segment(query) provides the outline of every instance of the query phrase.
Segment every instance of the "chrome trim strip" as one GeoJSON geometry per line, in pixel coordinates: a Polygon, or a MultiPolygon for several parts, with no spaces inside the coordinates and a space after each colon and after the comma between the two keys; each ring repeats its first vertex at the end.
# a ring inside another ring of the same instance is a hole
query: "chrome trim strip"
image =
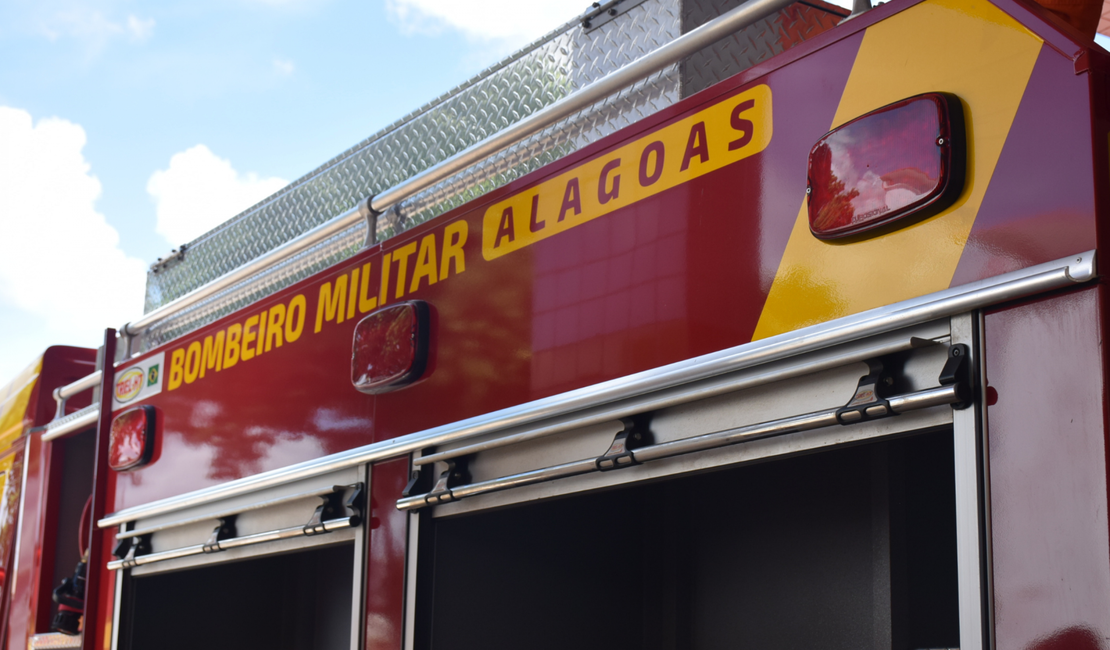
{"type": "MultiPolygon", "coordinates": [[[[921,345],[922,341],[913,337],[924,333],[923,326],[868,338],[866,346],[855,343],[844,344],[832,354],[823,354],[817,359],[806,358],[766,364],[758,370],[749,369],[670,388],[596,407],[548,421],[537,427],[529,427],[522,431],[416,458],[412,462],[416,467],[528,441],[574,429],[618,420],[625,417],[652,410],[657,410],[748,388],[763,385],[912,349],[921,345]]],[[[948,342],[948,324],[944,321],[935,321],[943,324],[945,334],[940,337],[925,337],[927,341],[938,344],[948,342]]]]}
{"type": "MultiPolygon", "coordinates": [[[[693,30],[586,86],[577,92],[537,112],[407,180],[364,202],[370,210],[380,213],[396,203],[451,176],[513,144],[538,132],[728,35],[792,4],[795,0],[752,0],[693,30]]],[[[178,312],[367,219],[367,214],[360,205],[218,278],[122,327],[123,335],[134,336],[161,319],[178,312]]],[[[368,232],[367,242],[375,237],[368,232]]]]}
{"type": "Polygon", "coordinates": [[[464,420],[331,455],[114,513],[97,522],[102,528],[191,507],[391,457],[401,456],[423,448],[461,441],[636,396],[818,350],[1012,300],[1084,282],[1096,277],[1094,250],[1082,254],[1027,268],[754,342],[464,420]]]}
{"type": "Polygon", "coordinates": [[[255,503],[248,506],[232,509],[211,514],[149,527],[122,532],[116,535],[117,540],[137,537],[173,528],[219,519],[252,511],[275,506],[294,501],[315,497],[319,497],[345,490],[352,486],[331,486],[329,487],[255,503]]]}
{"type": "Polygon", "coordinates": [[[33,650],[62,649],[77,649],[82,648],[83,639],[83,635],[68,635],[57,633],[46,633],[42,634],[34,634],[28,640],[28,649],[33,650]]]}
{"type": "MultiPolygon", "coordinates": [[[[724,430],[636,449],[630,452],[636,464],[782,435],[838,425],[837,408],[724,430]]],[[[431,499],[429,494],[416,495],[398,500],[396,507],[401,511],[414,510],[440,503],[448,503],[475,496],[599,471],[596,457],[452,488],[444,499],[431,499]]],[[[958,389],[954,386],[946,386],[888,398],[892,412],[901,413],[959,401],[958,389]]]]}
{"type": "Polygon", "coordinates": [[[569,116],[657,72],[712,43],[793,4],[795,0],[751,0],[712,20],[584,87],[575,93],[536,112],[501,131],[371,198],[371,208],[379,213],[410,196],[434,185],[516,142],[535,134],[569,116]]]}
{"type": "MultiPolygon", "coordinates": [[[[308,534],[303,525],[218,541],[215,546],[217,550],[210,553],[300,536],[316,536],[324,533],[308,534]]],[[[204,545],[200,544],[171,550],[137,556],[131,560],[115,560],[107,563],[108,570],[116,570],[149,564],[162,561],[204,554],[204,545]]],[[[347,517],[323,522],[324,532],[332,532],[360,525],[362,521],[356,517],[347,517]]]]}
{"type": "MultiPolygon", "coordinates": [[[[984,418],[986,405],[980,399],[971,408],[955,411],[953,415],[953,461],[955,484],[955,505],[958,611],[960,636],[959,647],[963,650],[986,650],[993,647],[987,638],[990,633],[989,618],[992,608],[984,598],[991,565],[982,553],[989,500],[980,492],[980,481],[986,481],[984,418]]],[[[986,389],[985,378],[984,347],[982,343],[982,313],[952,319],[952,342],[968,344],[970,348],[976,394],[983,395],[986,389]]]]}
{"type": "Polygon", "coordinates": [[[42,442],[48,442],[89,427],[95,426],[99,416],[99,405],[94,403],[80,410],[70,414],[60,419],[53,420],[46,425],[46,430],[42,437],[42,442]]]}

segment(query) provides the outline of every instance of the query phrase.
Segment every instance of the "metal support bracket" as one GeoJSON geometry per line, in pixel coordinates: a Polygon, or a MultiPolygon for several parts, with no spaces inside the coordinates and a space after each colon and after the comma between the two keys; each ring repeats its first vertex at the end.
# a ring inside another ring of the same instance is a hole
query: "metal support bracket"
{"type": "Polygon", "coordinates": [[[118,543],[113,551],[113,555],[121,560],[122,565],[121,568],[131,568],[138,564],[136,559],[140,556],[150,553],[151,549],[150,540],[150,534],[138,537],[121,539],[118,543]]]}
{"type": "Polygon", "coordinates": [[[652,444],[652,434],[648,424],[649,416],[638,416],[630,418],[625,418],[621,420],[624,427],[615,437],[608,450],[594,461],[598,471],[608,471],[640,464],[635,458],[633,451],[636,448],[652,444]]]}
{"type": "Polygon", "coordinates": [[[227,539],[234,538],[236,535],[235,523],[237,515],[231,515],[218,520],[218,524],[213,531],[208,539],[203,546],[203,553],[213,553],[221,551],[220,545],[220,541],[227,539]]]}
{"type": "Polygon", "coordinates": [[[356,527],[361,525],[365,512],[365,485],[360,482],[354,485],[351,493],[344,502],[344,506],[349,514],[351,527],[356,527]]]}
{"type": "Polygon", "coordinates": [[[846,406],[836,411],[837,422],[844,425],[882,418],[896,414],[892,409],[886,396],[893,385],[893,378],[885,373],[885,365],[882,359],[873,359],[868,361],[869,373],[860,379],[853,397],[846,406]]]}
{"type": "Polygon", "coordinates": [[[456,500],[452,492],[452,488],[471,482],[467,466],[468,462],[468,457],[459,457],[445,461],[446,469],[441,473],[432,489],[425,497],[426,504],[433,505],[447,503],[456,500]]]}
{"type": "Polygon", "coordinates": [[[369,248],[378,242],[376,233],[377,231],[377,219],[382,213],[373,209],[372,204],[373,196],[369,196],[358,204],[357,210],[366,223],[367,230],[364,242],[363,248],[369,248]]]}
{"type": "Polygon", "coordinates": [[[361,525],[362,495],[364,486],[361,482],[350,486],[336,486],[332,492],[319,496],[324,501],[316,509],[303,528],[304,535],[317,535],[329,532],[326,525],[329,521],[349,516],[351,520],[351,526],[361,525]],[[341,499],[347,487],[355,488],[350,496],[345,500],[341,499]]]}
{"type": "Polygon", "coordinates": [[[581,26],[587,33],[594,30],[611,21],[618,16],[643,3],[646,0],[606,0],[593,3],[581,17],[581,26]]]}
{"type": "Polygon", "coordinates": [[[972,377],[973,367],[970,356],[970,347],[965,344],[956,344],[949,347],[947,360],[939,376],[939,384],[943,386],[951,385],[956,387],[960,401],[952,404],[952,408],[958,410],[966,409],[971,405],[974,398],[972,377]]]}

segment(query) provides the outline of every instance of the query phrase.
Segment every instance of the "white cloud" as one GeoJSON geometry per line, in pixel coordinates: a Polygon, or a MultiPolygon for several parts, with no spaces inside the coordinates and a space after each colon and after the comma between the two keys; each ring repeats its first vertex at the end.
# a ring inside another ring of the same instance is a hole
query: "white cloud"
{"type": "Polygon", "coordinates": [[[154,18],[142,19],[130,14],[127,19],[127,29],[133,40],[140,41],[145,41],[152,35],[155,24],[154,18]]]}
{"type": "Polygon", "coordinates": [[[51,41],[68,38],[81,42],[91,54],[96,54],[105,48],[111,40],[125,36],[134,42],[144,42],[152,35],[155,24],[154,18],[140,18],[134,15],[128,15],[126,19],[121,21],[111,20],[99,11],[84,6],[52,13],[49,17],[41,23],[39,31],[51,41]]]}
{"type": "Polygon", "coordinates": [[[292,75],[295,70],[294,64],[291,60],[276,58],[273,61],[273,65],[274,69],[279,75],[286,76],[292,75]]]}
{"type": "Polygon", "coordinates": [[[468,37],[483,41],[504,41],[520,45],[534,39],[584,13],[590,4],[589,0],[560,0],[522,5],[518,0],[387,0],[387,10],[391,18],[407,33],[435,34],[446,28],[458,30],[468,37]]]}
{"type": "Polygon", "coordinates": [[[142,313],[146,266],[141,260],[127,256],[119,247],[119,234],[94,207],[102,188],[82,153],[87,137],[81,126],[59,118],[33,119],[27,111],[0,106],[0,215],[0,310],[4,315],[4,336],[0,336],[0,384],[50,344],[99,345],[105,327],[117,327],[142,313]]]}
{"type": "Polygon", "coordinates": [[[234,169],[229,161],[218,157],[203,144],[199,144],[171,157],[168,169],[155,171],[148,181],[147,190],[156,202],[157,225],[155,230],[175,246],[189,242],[284,187],[289,182],[279,178],[260,178],[254,173],[241,174],[234,169]]]}

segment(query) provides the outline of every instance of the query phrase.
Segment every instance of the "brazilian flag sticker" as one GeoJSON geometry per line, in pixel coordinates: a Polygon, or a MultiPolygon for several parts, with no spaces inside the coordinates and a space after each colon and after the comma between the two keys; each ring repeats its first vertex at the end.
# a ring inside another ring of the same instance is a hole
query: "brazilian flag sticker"
{"type": "Polygon", "coordinates": [[[160,380],[159,365],[155,364],[149,367],[148,372],[147,386],[152,386],[157,385],[160,380]]]}

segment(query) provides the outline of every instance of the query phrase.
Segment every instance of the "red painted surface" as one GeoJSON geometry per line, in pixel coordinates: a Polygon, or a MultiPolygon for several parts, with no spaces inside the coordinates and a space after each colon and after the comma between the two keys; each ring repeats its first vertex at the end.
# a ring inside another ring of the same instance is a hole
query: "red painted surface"
{"type": "Polygon", "coordinates": [[[385,251],[375,248],[166,347],[166,367],[172,369],[173,353],[196,343],[194,360],[204,340],[277,305],[291,306],[293,296],[304,295],[308,318],[297,340],[200,378],[148,399],[165,415],[160,458],[143,469],[114,476],[117,510],[505,407],[749,341],[804,192],[806,159],[811,145],[828,130],[862,34],[857,32],[819,47],[808,42],[787,53],[776,66],[759,66],[458,210],[388,241],[385,251]],[[774,122],[780,125],[766,151],[490,263],[482,260],[481,221],[486,205],[665,124],[762,82],[774,90],[774,122]],[[369,294],[379,286],[384,251],[391,254],[391,281],[399,275],[398,251],[410,250],[405,275],[414,278],[417,246],[431,233],[441,245],[450,222],[467,222],[466,270],[397,297],[391,285],[387,304],[409,298],[426,300],[432,307],[433,347],[425,379],[408,388],[376,397],[357,393],[349,383],[352,331],[361,311],[341,323],[324,321],[318,334],[314,320],[322,282],[335,289],[341,276],[369,270],[369,294]]]}
{"type": "MultiPolygon", "coordinates": [[[[32,426],[43,426],[54,418],[57,404],[53,397],[54,388],[66,385],[95,372],[96,350],[67,346],[53,346],[44,351],[41,373],[27,413],[32,419],[32,426]]],[[[87,390],[66,400],[66,413],[72,413],[90,404],[92,390],[87,390]]]]}
{"type": "MultiPolygon", "coordinates": [[[[807,153],[830,125],[866,26],[914,3],[882,6],[823,38],[815,38],[539,171],[167,345],[163,377],[173,377],[174,353],[180,353],[180,383],[143,402],[158,408],[156,447],[150,466],[121,474],[104,469],[107,416],[101,423],[94,518],[116,511],[749,342],[804,195],[807,153]],[[493,203],[759,83],[773,89],[774,137],[765,151],[491,262],[480,251],[483,210],[493,203]],[[368,278],[366,299],[425,300],[431,305],[432,348],[424,378],[405,390],[376,396],[360,394],[349,384],[353,327],[366,312],[359,296],[332,307],[337,316],[315,329],[323,283],[337,290],[342,277],[361,292],[360,280],[368,278]],[[410,291],[377,293],[387,254],[394,279],[402,267],[411,280],[421,244],[434,235],[441,246],[450,225],[467,223],[466,266],[410,291]],[[230,342],[234,328],[259,336],[228,367],[199,368],[204,340],[230,342]],[[299,297],[304,324],[296,336],[273,315],[292,318],[299,297]]],[[[1105,392],[1102,357],[1093,353],[1100,339],[1096,292],[1086,290],[998,311],[987,316],[990,441],[996,620],[999,648],[1095,648],[1110,632],[1110,548],[1106,509],[1105,392]]],[[[953,282],[958,285],[1095,247],[1095,196],[1106,196],[1105,118],[1089,119],[1091,77],[1074,73],[1071,37],[1049,34],[953,282]]],[[[366,648],[399,648],[404,594],[406,518],[393,507],[408,476],[406,459],[373,467],[367,559],[366,648]]],[[[33,436],[28,444],[28,478],[17,589],[11,607],[8,647],[26,647],[26,636],[49,617],[47,564],[52,545],[44,479],[50,455],[33,436]]],[[[85,649],[107,647],[112,604],[115,576],[105,569],[113,531],[97,531],[93,536],[85,649]]],[[[34,401],[44,423],[53,413],[46,388],[34,401]]],[[[1033,16],[1020,0],[998,2],[1019,19],[1033,16]]],[[[62,384],[89,373],[82,367],[62,384]]]]}
{"type": "Polygon", "coordinates": [[[366,612],[364,636],[366,650],[396,650],[402,646],[407,536],[407,515],[394,507],[408,480],[409,463],[407,458],[372,465],[371,478],[368,547],[366,570],[366,612]]]}
{"type": "MultiPolygon", "coordinates": [[[[149,399],[162,420],[155,460],[146,468],[112,476],[118,510],[507,407],[748,342],[777,269],[805,189],[808,151],[830,126],[866,26],[915,3],[888,3],[828,34],[821,35],[559,161],[166,346],[165,376],[170,376],[175,352],[194,378],[149,399]],[[492,261],[481,256],[482,219],[486,207],[756,84],[766,84],[772,89],[774,136],[762,152],[492,261]],[[353,325],[366,313],[357,299],[330,309],[347,317],[324,320],[318,334],[314,323],[323,283],[338,291],[341,277],[351,288],[367,278],[364,299],[425,300],[431,305],[433,342],[425,378],[408,388],[377,396],[359,394],[349,383],[353,325]],[[451,225],[466,222],[465,267],[396,294],[393,288],[404,258],[406,279],[412,280],[422,245],[432,235],[440,251],[451,225]],[[229,367],[196,371],[206,337],[231,336],[233,326],[256,333],[250,356],[229,367]],[[293,299],[302,296],[305,322],[297,339],[270,343],[262,324],[277,311],[293,313],[293,299]],[[377,292],[387,254],[391,285],[386,295],[377,292]]],[[[1086,75],[1075,76],[1071,60],[1047,47],[1037,64],[953,283],[959,284],[1094,248],[1093,186],[1086,75]]],[[[1007,0],[1002,7],[1032,20],[1029,11],[1007,0]]]]}
{"type": "Polygon", "coordinates": [[[988,425],[994,594],[995,635],[997,648],[1080,649],[1105,647],[1110,634],[1110,536],[1107,511],[1106,383],[1101,347],[1101,316],[1105,309],[1096,286],[988,313],[985,320],[986,371],[988,383],[998,400],[987,408],[988,425]]]}
{"type": "Polygon", "coordinates": [[[1096,245],[1094,200],[1095,172],[1092,149],[1100,144],[1093,141],[1090,125],[1091,103],[1088,75],[1074,75],[1072,62],[1050,48],[1042,48],[962,256],[953,280],[956,285],[1045,262],[1093,249],[1096,245]]]}

